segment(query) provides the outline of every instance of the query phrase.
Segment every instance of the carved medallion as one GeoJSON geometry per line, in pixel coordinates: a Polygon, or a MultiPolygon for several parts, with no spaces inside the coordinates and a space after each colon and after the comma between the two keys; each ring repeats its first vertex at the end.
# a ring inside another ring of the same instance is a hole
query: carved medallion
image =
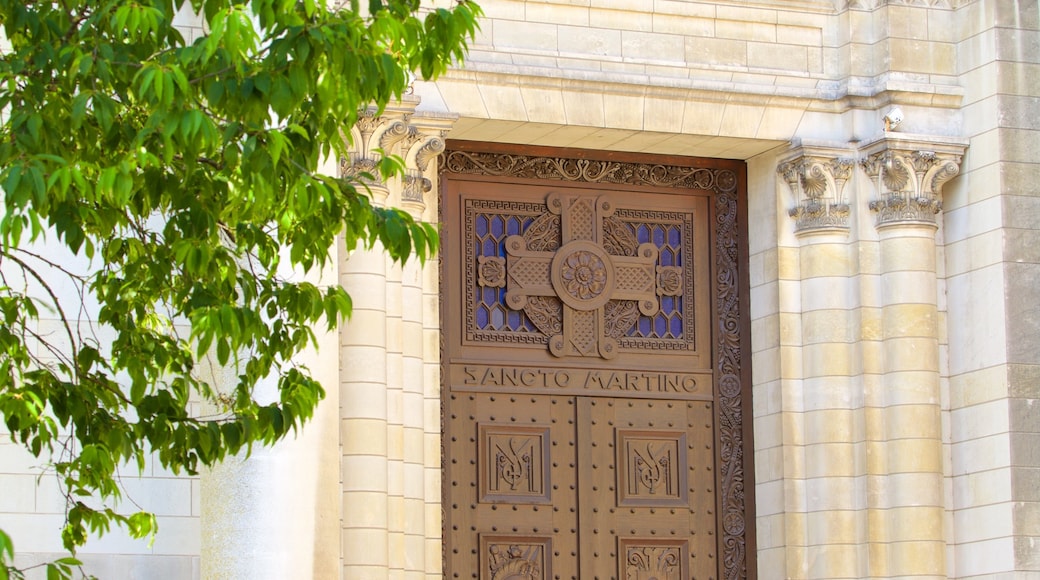
{"type": "MultiPolygon", "coordinates": [[[[510,235],[505,242],[507,264],[506,305],[515,310],[525,309],[530,297],[557,297],[563,302],[561,332],[549,338],[549,351],[557,357],[578,356],[597,356],[607,359],[617,357],[619,343],[610,331],[604,307],[611,300],[634,300],[643,316],[654,316],[659,310],[656,269],[659,251],[654,243],[639,244],[633,255],[611,255],[601,243],[606,237],[603,221],[613,215],[614,207],[608,197],[566,196],[552,192],[546,199],[546,206],[550,212],[560,216],[560,235],[564,243],[555,251],[529,249],[527,237],[520,235],[510,235]]],[[[619,235],[615,233],[612,238],[617,247],[619,235]]]]}

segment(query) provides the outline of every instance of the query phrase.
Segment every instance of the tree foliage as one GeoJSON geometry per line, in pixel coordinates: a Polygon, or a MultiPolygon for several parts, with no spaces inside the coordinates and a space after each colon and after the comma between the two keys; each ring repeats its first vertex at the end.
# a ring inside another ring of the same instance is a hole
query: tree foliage
{"type": "MultiPolygon", "coordinates": [[[[351,248],[379,243],[395,259],[424,258],[436,249],[435,229],[398,210],[373,207],[363,186],[317,172],[322,160],[348,154],[344,139],[362,109],[400,99],[412,71],[429,80],[461,58],[476,29],[480,8],[466,0],[444,9],[420,9],[419,0],[370,0],[368,5],[328,5],[321,0],[189,0],[182,9],[179,0],[0,0],[0,21],[7,40],[0,58],[0,183],[3,199],[0,236],[0,415],[13,439],[50,463],[69,499],[63,545],[73,553],[89,536],[120,524],[136,537],[153,533],[156,519],[149,513],[126,514],[103,506],[121,496],[116,471],[125,463],[142,468],[153,454],[165,468],[189,473],[256,444],[272,444],[309,419],[323,394],[322,386],[292,360],[314,341],[314,325],[335,326],[352,311],[350,297],[339,287],[324,289],[278,276],[279,271],[323,267],[338,236],[351,248]],[[235,385],[211,385],[199,370],[205,356],[238,369],[235,385]],[[189,39],[173,23],[177,9],[191,10],[205,20],[205,33],[189,39]],[[80,271],[39,248],[43,238],[90,264],[80,271]],[[277,380],[278,402],[259,404],[253,394],[260,380],[277,380]],[[191,413],[191,400],[207,400],[221,412],[202,418],[191,413]],[[42,333],[40,319],[59,320],[58,333],[42,333]],[[70,287],[87,305],[67,303],[70,287]],[[87,331],[79,320],[85,312],[92,318],[87,331]]],[[[0,531],[0,577],[11,573],[11,538],[0,531]]],[[[377,169],[387,175],[400,170],[400,162],[387,157],[377,169]]],[[[52,564],[55,574],[66,574],[74,559],[52,564]]]]}

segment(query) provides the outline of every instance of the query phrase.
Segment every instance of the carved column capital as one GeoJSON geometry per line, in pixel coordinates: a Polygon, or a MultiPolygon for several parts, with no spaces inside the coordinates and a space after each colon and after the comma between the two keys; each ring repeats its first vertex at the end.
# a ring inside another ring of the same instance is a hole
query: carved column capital
{"type": "Polygon", "coordinates": [[[404,159],[406,170],[402,181],[401,204],[418,217],[427,208],[426,195],[433,191],[433,187],[437,164],[430,162],[446,149],[446,134],[458,116],[444,116],[418,115],[410,121],[408,136],[401,140],[401,153],[404,159]]]}
{"type": "Polygon", "coordinates": [[[436,165],[429,163],[445,149],[445,138],[458,115],[440,115],[415,112],[419,99],[415,97],[407,97],[401,102],[389,105],[381,111],[371,107],[361,111],[348,139],[350,153],[339,160],[339,174],[341,178],[356,182],[369,191],[376,203],[398,203],[418,219],[427,206],[425,196],[433,190],[436,165]],[[404,172],[397,177],[384,182],[378,171],[378,165],[383,156],[398,155],[404,163],[404,172]]]}
{"type": "Polygon", "coordinates": [[[777,170],[797,199],[797,205],[789,210],[788,214],[796,220],[796,234],[823,232],[848,233],[850,208],[845,196],[845,187],[855,165],[851,152],[841,149],[798,147],[791,155],[779,163],[777,170]]]}
{"type": "Polygon", "coordinates": [[[891,137],[887,134],[875,142],[864,147],[864,156],[860,162],[874,188],[874,198],[870,203],[870,208],[876,214],[876,227],[881,228],[894,225],[921,225],[936,226],[936,216],[942,208],[941,194],[943,185],[959,173],[962,156],[967,146],[966,142],[947,138],[905,135],[891,137]]]}

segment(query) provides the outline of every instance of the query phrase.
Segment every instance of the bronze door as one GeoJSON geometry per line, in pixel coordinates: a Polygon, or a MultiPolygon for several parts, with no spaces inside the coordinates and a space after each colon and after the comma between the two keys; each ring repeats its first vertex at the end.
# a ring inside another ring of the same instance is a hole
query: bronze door
{"type": "Polygon", "coordinates": [[[507,395],[482,393],[452,394],[449,431],[454,434],[448,447],[451,506],[447,506],[450,577],[496,580],[607,578],[671,580],[714,577],[716,547],[711,404],[705,402],[540,395],[507,395]]]}
{"type": "Polygon", "coordinates": [[[617,580],[739,579],[753,577],[747,562],[749,502],[744,447],[749,441],[741,414],[746,397],[741,330],[747,321],[739,306],[737,174],[735,170],[476,152],[457,144],[442,160],[442,278],[445,577],[484,580],[617,580]]]}

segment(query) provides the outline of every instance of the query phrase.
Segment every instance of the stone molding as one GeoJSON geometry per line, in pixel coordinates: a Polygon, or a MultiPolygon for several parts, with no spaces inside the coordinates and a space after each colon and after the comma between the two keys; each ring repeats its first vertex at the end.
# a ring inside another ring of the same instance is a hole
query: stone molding
{"type": "Polygon", "coordinates": [[[906,135],[887,132],[861,149],[863,155],[859,163],[869,178],[874,190],[874,197],[869,206],[876,216],[875,224],[878,229],[895,225],[922,225],[937,227],[936,216],[942,207],[941,193],[943,185],[959,173],[961,161],[968,144],[963,140],[917,135],[906,135]]]}
{"type": "Polygon", "coordinates": [[[844,149],[798,146],[789,157],[778,164],[777,170],[799,203],[787,212],[796,221],[796,234],[834,232],[848,234],[849,228],[850,206],[845,196],[845,188],[855,166],[854,152],[844,149]]]}
{"type": "Polygon", "coordinates": [[[892,5],[925,8],[932,8],[950,10],[956,9],[973,0],[848,0],[847,7],[850,10],[873,10],[886,5],[892,5]]]}

